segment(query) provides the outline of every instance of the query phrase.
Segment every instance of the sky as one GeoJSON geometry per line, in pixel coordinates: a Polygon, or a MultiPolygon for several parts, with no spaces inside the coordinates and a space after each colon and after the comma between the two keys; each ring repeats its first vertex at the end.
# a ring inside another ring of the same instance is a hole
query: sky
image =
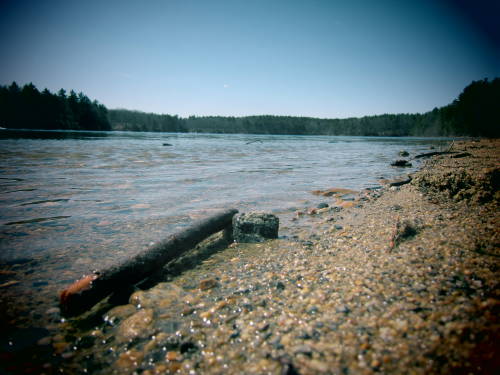
{"type": "Polygon", "coordinates": [[[496,19],[500,12],[500,2],[492,0],[349,0],[151,0],[147,1],[109,0],[0,0],[0,84],[7,85],[14,81],[21,85],[31,82],[41,90],[47,88],[54,92],[61,88],[82,92],[110,108],[123,108],[176,115],[183,117],[208,115],[239,116],[268,114],[330,118],[341,118],[390,113],[422,113],[450,103],[471,81],[500,76],[500,37],[496,19]]]}

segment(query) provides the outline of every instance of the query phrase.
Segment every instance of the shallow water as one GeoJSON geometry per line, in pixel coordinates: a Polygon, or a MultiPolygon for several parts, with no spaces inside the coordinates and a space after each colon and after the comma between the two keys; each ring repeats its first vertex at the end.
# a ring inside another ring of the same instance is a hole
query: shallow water
{"type": "Polygon", "coordinates": [[[339,187],[357,190],[377,186],[379,178],[391,178],[414,169],[389,167],[390,162],[398,158],[398,150],[405,149],[413,155],[446,142],[439,139],[302,136],[186,134],[114,132],[67,132],[11,131],[1,130],[0,138],[0,262],[16,273],[6,279],[17,283],[1,289],[15,289],[18,294],[28,291],[37,295],[33,298],[49,304],[55,303],[57,291],[85,273],[123,259],[195,220],[219,208],[234,207],[241,211],[262,210],[285,215],[305,206],[317,204],[322,199],[311,194],[312,190],[339,187]]]}

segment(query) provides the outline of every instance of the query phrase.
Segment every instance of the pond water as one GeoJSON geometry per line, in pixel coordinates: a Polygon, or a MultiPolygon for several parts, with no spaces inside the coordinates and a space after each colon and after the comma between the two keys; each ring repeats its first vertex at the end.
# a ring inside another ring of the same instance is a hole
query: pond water
{"type": "Polygon", "coordinates": [[[115,132],[24,131],[0,130],[0,263],[17,273],[0,282],[16,282],[0,291],[13,290],[20,294],[28,290],[43,303],[56,303],[57,291],[91,270],[104,267],[132,254],[197,219],[208,215],[216,209],[234,207],[241,211],[262,210],[281,215],[286,228],[288,214],[306,206],[317,204],[321,199],[311,194],[312,190],[339,187],[357,190],[379,186],[379,178],[391,178],[414,169],[390,167],[390,162],[398,158],[398,152],[403,149],[413,155],[444,143],[442,139],[305,136],[188,134],[115,132]]]}

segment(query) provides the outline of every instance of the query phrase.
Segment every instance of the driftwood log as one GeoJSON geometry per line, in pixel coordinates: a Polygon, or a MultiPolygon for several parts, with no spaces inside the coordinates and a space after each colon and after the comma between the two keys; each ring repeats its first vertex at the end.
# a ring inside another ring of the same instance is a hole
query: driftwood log
{"type": "Polygon", "coordinates": [[[64,316],[73,316],[81,314],[112,293],[119,290],[138,283],[152,274],[159,271],[166,263],[178,257],[184,252],[194,247],[209,236],[225,229],[227,234],[230,230],[233,216],[239,211],[235,209],[228,209],[195,223],[191,226],[168,237],[164,240],[144,250],[135,256],[126,260],[122,263],[103,270],[95,271],[91,274],[83,277],[60,293],[60,303],[61,311],[64,316]]]}

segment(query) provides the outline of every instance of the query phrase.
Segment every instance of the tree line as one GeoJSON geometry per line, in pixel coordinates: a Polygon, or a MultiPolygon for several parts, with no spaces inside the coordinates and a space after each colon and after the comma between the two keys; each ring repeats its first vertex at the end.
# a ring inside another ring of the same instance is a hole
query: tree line
{"type": "Polygon", "coordinates": [[[177,116],[119,109],[108,110],[96,101],[91,101],[83,93],[77,94],[72,90],[68,96],[62,88],[56,95],[46,89],[40,93],[31,83],[20,88],[14,83],[8,87],[0,85],[0,126],[10,128],[49,129],[112,130],[159,132],[239,133],[248,134],[332,135],[367,136],[475,136],[500,137],[500,77],[490,81],[487,79],[471,82],[453,102],[446,106],[421,114],[387,114],[357,118],[335,119],[323,119],[307,117],[277,116],[270,115],[238,117],[208,116],[181,118],[177,116]]]}
{"type": "Polygon", "coordinates": [[[59,90],[57,94],[53,93],[46,89],[40,92],[32,83],[26,84],[21,88],[14,82],[9,86],[0,86],[0,126],[13,129],[82,130],[111,130],[111,125],[108,116],[108,111],[106,107],[96,101],[92,101],[82,93],[77,94],[72,89],[68,95],[64,89],[59,90]]]}
{"type": "Polygon", "coordinates": [[[486,80],[474,81],[466,87],[458,97],[449,105],[440,109],[442,125],[445,131],[462,135],[493,137],[500,137],[500,78],[496,78],[491,81],[486,80]]]}
{"type": "Polygon", "coordinates": [[[147,113],[123,109],[116,109],[112,110],[109,110],[108,117],[114,130],[138,131],[149,132],[187,132],[188,130],[185,125],[185,121],[177,116],[161,114],[147,113]]]}
{"type": "Polygon", "coordinates": [[[184,119],[174,116],[123,110],[109,110],[109,116],[113,129],[139,131],[158,131],[216,133],[315,135],[381,136],[475,136],[500,137],[500,78],[496,78],[491,81],[487,79],[475,81],[468,85],[452,104],[421,114],[389,114],[341,119],[323,119],[307,117],[279,116],[268,115],[239,117],[207,116],[191,116],[184,119]]]}
{"type": "Polygon", "coordinates": [[[368,116],[360,118],[334,119],[322,119],[306,117],[272,116],[252,116],[236,118],[232,117],[191,117],[186,120],[186,128],[193,132],[234,133],[263,134],[315,135],[322,135],[379,136],[399,136],[422,135],[437,135],[432,129],[424,124],[432,120],[433,114],[428,115],[412,114],[387,114],[376,116],[368,116]]]}

